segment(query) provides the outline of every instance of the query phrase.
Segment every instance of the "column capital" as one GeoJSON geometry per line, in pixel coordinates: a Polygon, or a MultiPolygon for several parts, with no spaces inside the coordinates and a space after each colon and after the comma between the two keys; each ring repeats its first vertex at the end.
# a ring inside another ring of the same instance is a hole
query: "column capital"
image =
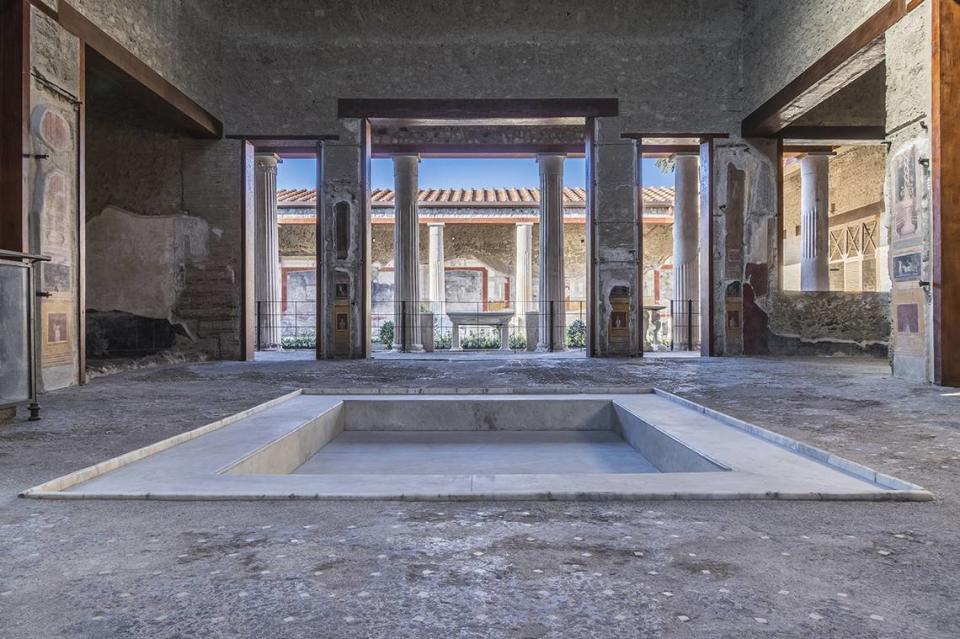
{"type": "Polygon", "coordinates": [[[390,156],[393,160],[402,159],[415,159],[419,163],[421,159],[420,153],[397,153],[390,156]]]}
{"type": "Polygon", "coordinates": [[[522,221],[520,222],[516,222],[515,225],[518,226],[528,226],[532,227],[533,226],[533,222],[527,221],[522,221]]]}
{"type": "Polygon", "coordinates": [[[427,225],[429,227],[444,227],[446,223],[444,222],[428,222],[427,225]]]}
{"type": "Polygon", "coordinates": [[[540,172],[559,172],[563,170],[563,163],[566,157],[566,154],[537,154],[536,159],[540,167],[540,172]]]}
{"type": "Polygon", "coordinates": [[[278,164],[283,162],[278,155],[273,153],[266,153],[264,154],[255,154],[255,165],[256,169],[266,172],[267,171],[276,171],[278,164]]]}

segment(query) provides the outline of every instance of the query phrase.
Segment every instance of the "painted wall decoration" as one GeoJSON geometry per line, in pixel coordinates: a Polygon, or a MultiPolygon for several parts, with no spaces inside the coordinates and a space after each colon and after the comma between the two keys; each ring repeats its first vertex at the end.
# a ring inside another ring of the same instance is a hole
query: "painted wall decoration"
{"type": "Polygon", "coordinates": [[[911,333],[916,334],[920,332],[919,315],[919,306],[916,304],[899,304],[897,307],[897,325],[896,329],[898,333],[911,333]]]}
{"type": "Polygon", "coordinates": [[[898,282],[919,280],[921,278],[922,266],[922,260],[920,252],[914,252],[893,257],[892,271],[893,279],[898,282]]]}
{"type": "Polygon", "coordinates": [[[894,241],[909,239],[919,236],[920,231],[918,193],[917,184],[917,151],[915,146],[911,146],[895,156],[892,161],[894,241]]]}
{"type": "Polygon", "coordinates": [[[74,319],[74,306],[72,300],[68,297],[58,296],[52,298],[48,298],[43,306],[41,317],[41,330],[42,334],[41,345],[41,362],[43,366],[64,366],[73,364],[74,319]]]}

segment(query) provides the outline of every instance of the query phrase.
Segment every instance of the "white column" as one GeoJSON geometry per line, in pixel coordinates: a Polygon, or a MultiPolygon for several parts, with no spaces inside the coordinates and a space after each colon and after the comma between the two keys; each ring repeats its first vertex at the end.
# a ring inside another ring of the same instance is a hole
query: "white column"
{"type": "Polygon", "coordinates": [[[419,280],[419,231],[417,205],[419,155],[399,155],[394,157],[395,195],[395,221],[394,225],[395,259],[395,280],[394,295],[395,299],[394,346],[397,350],[405,343],[407,351],[421,351],[419,280]]]}
{"type": "Polygon", "coordinates": [[[444,264],[445,260],[444,247],[444,223],[428,223],[429,234],[428,261],[429,297],[434,314],[442,314],[445,310],[445,277],[444,264]]]}
{"type": "Polygon", "coordinates": [[[281,298],[276,179],[279,158],[274,153],[255,156],[255,295],[259,311],[258,322],[259,348],[262,350],[279,348],[281,341],[281,298]]]}
{"type": "Polygon", "coordinates": [[[829,271],[829,154],[807,154],[801,160],[801,291],[826,291],[830,288],[829,271]]]}
{"type": "MultiPolygon", "coordinates": [[[[675,190],[673,224],[673,280],[671,317],[672,321],[672,339],[675,346],[692,349],[700,328],[695,323],[695,314],[699,304],[699,248],[698,244],[699,208],[699,176],[698,155],[694,154],[675,155],[675,190]]],[[[650,316],[656,327],[658,313],[654,311],[650,316]]],[[[656,335],[659,331],[655,329],[651,342],[656,343],[656,335]]]]}
{"type": "Polygon", "coordinates": [[[675,190],[673,224],[673,284],[672,299],[677,302],[699,301],[698,236],[699,172],[697,155],[676,155],[675,160],[675,190]]]}
{"type": "Polygon", "coordinates": [[[525,317],[532,299],[532,223],[517,223],[516,228],[516,243],[514,299],[515,320],[518,327],[525,327],[525,317]]]}
{"type": "Polygon", "coordinates": [[[539,342],[537,350],[541,352],[552,350],[561,350],[565,350],[565,310],[564,305],[565,289],[563,255],[563,155],[538,155],[540,178],[540,215],[539,342]]]}

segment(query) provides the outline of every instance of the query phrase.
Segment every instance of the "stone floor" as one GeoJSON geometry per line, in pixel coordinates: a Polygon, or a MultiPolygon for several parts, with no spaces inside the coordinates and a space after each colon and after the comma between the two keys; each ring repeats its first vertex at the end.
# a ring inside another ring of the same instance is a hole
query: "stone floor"
{"type": "Polygon", "coordinates": [[[87,386],[44,395],[44,420],[0,429],[0,634],[4,637],[669,637],[956,637],[960,610],[960,392],[891,380],[884,362],[836,359],[533,360],[312,362],[307,360],[169,365],[98,378],[87,386]],[[924,486],[939,496],[930,503],[652,502],[648,503],[152,502],[65,502],[16,499],[17,490],[217,419],[299,386],[356,387],[574,386],[580,384],[631,387],[658,386],[924,486]]]}

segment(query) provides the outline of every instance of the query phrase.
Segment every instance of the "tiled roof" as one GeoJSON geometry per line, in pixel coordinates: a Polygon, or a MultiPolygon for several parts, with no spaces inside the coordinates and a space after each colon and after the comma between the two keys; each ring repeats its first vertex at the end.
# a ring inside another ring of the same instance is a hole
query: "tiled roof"
{"type": "MultiPolygon", "coordinates": [[[[539,188],[499,188],[497,189],[421,189],[418,196],[419,206],[460,207],[474,206],[493,207],[523,207],[539,205],[540,197],[539,188]]],[[[277,198],[278,204],[285,207],[308,206],[316,204],[316,189],[279,189],[277,198]]],[[[643,203],[648,206],[673,206],[674,189],[670,187],[647,187],[643,189],[643,203]]],[[[586,192],[584,188],[564,188],[564,206],[574,208],[585,206],[586,192]]],[[[370,195],[373,207],[394,207],[394,195],[392,189],[374,189],[370,195]]]]}

